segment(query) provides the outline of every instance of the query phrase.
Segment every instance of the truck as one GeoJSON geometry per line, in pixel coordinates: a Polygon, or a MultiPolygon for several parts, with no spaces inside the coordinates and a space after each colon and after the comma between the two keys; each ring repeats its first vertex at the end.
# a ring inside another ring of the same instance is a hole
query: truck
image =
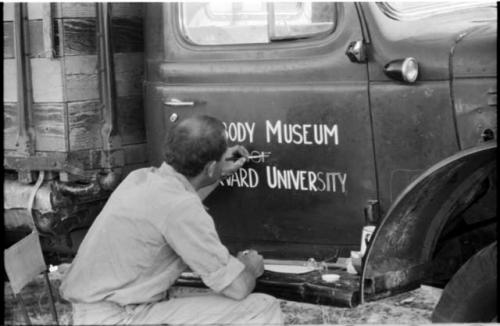
{"type": "Polygon", "coordinates": [[[4,223],[8,246],[36,227],[48,262],[71,261],[85,233],[115,187],[131,170],[162,163],[164,132],[181,120],[200,113],[215,116],[224,122],[229,143],[244,145],[255,158],[219,185],[206,201],[222,241],[232,253],[251,247],[273,262],[319,262],[328,267],[365,247],[358,276],[341,272],[341,281],[331,285],[312,275],[265,274],[256,289],[294,300],[352,306],[428,284],[445,289],[432,317],[435,322],[496,321],[497,235],[496,190],[497,106],[497,12],[495,3],[264,2],[105,3],[4,3],[4,223]],[[368,225],[376,230],[369,240],[359,239],[368,225]]]}

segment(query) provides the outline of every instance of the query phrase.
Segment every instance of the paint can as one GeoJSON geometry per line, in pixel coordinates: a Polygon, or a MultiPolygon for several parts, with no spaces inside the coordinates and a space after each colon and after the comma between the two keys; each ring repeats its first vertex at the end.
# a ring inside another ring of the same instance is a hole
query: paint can
{"type": "Polygon", "coordinates": [[[360,252],[361,256],[364,256],[366,249],[371,238],[374,232],[376,227],[372,225],[368,226],[363,227],[361,239],[361,243],[360,252]]]}

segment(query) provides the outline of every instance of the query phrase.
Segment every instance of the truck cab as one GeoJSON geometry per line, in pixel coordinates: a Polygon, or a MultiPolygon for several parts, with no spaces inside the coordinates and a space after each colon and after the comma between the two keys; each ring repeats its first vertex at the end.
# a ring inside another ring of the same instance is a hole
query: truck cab
{"type": "MultiPolygon", "coordinates": [[[[463,264],[484,248],[496,242],[496,50],[497,28],[496,5],[489,3],[448,4],[324,2],[271,3],[257,2],[227,3],[180,3],[131,4],[126,11],[118,4],[109,5],[116,11],[87,10],[85,16],[76,18],[61,4],[55,14],[60,19],[62,46],[59,56],[65,76],[61,89],[61,121],[58,149],[42,146],[38,135],[35,149],[20,156],[20,148],[6,147],[4,165],[15,177],[8,185],[20,191],[24,171],[52,171],[52,177],[43,183],[53,198],[78,200],[79,205],[101,204],[116,183],[133,167],[160,164],[163,160],[163,133],[181,120],[200,113],[215,116],[224,122],[229,143],[244,145],[255,158],[233,175],[220,182],[218,189],[205,200],[220,236],[231,252],[252,248],[272,260],[304,262],[311,259],[329,264],[360,250],[363,227],[374,226],[376,230],[364,254],[361,272],[355,287],[355,304],[413,288],[424,282],[444,287],[463,264]],[[98,30],[109,32],[110,45],[103,36],[95,36],[93,53],[80,53],[82,47],[71,39],[83,31],[74,22],[97,20],[98,30]],[[96,84],[80,84],[99,92],[74,91],[79,69],[99,62],[96,84]],[[42,168],[40,157],[50,157],[55,166],[42,168]],[[85,165],[70,164],[80,157],[84,157],[85,165]],[[135,37],[142,28],[142,41],[135,37]],[[126,33],[126,26],[131,26],[133,33],[126,33]]],[[[60,235],[84,229],[96,214],[85,210],[85,224],[82,212],[48,209],[54,225],[76,221],[71,227],[61,228],[60,235]]],[[[36,96],[34,110],[51,112],[48,107],[38,105],[36,96]]],[[[44,133],[40,120],[35,120],[35,133],[44,133]]],[[[4,100],[4,120],[9,112],[4,100]]],[[[17,135],[23,128],[8,130],[17,135]]]]}

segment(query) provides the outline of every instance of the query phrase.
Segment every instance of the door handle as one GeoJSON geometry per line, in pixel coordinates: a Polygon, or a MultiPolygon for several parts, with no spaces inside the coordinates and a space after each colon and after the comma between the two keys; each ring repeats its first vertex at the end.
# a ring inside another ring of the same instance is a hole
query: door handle
{"type": "Polygon", "coordinates": [[[195,103],[194,101],[184,101],[174,98],[173,98],[164,102],[165,105],[175,107],[192,107],[196,104],[195,103]]]}

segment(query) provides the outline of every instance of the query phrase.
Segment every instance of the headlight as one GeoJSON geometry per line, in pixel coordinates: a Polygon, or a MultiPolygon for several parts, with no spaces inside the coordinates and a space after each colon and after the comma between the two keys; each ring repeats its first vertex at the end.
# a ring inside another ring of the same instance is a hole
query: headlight
{"type": "Polygon", "coordinates": [[[405,81],[409,83],[413,83],[417,80],[419,67],[418,68],[418,63],[415,58],[409,57],[404,60],[402,66],[402,74],[405,81]]]}
{"type": "Polygon", "coordinates": [[[394,60],[388,63],[384,67],[384,71],[387,76],[394,79],[408,83],[413,83],[417,80],[419,72],[419,67],[418,63],[415,58],[411,57],[406,58],[394,60]]]}

